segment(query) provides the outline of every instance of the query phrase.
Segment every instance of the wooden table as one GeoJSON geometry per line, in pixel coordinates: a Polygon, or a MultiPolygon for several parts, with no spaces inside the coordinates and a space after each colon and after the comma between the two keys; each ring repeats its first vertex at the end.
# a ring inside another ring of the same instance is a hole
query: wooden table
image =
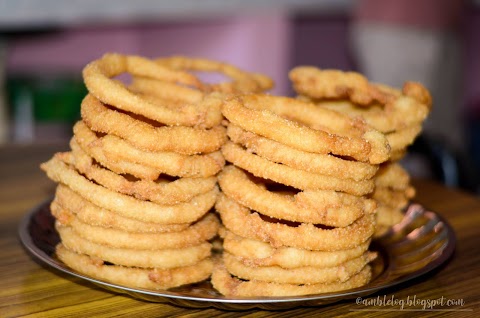
{"type": "MultiPolygon", "coordinates": [[[[279,316],[283,317],[318,316],[326,317],[343,315],[348,316],[366,315],[375,316],[403,316],[411,313],[383,307],[381,311],[358,312],[361,307],[351,300],[319,308],[296,308],[288,311],[274,312],[259,310],[251,310],[240,312],[229,312],[216,309],[186,309],[170,305],[140,301],[126,296],[112,293],[76,278],[71,277],[41,265],[34,260],[26,253],[18,239],[17,230],[21,218],[31,209],[52,195],[55,186],[38,168],[39,163],[46,160],[57,150],[66,149],[66,145],[45,145],[25,147],[0,147],[0,272],[0,317],[14,317],[25,316],[34,317],[108,317],[112,316],[143,317],[207,316],[216,317],[264,317],[279,316]]],[[[444,216],[455,230],[458,242],[454,257],[440,269],[400,286],[386,290],[382,290],[369,298],[381,297],[403,299],[415,297],[422,300],[447,299],[460,299],[464,301],[464,307],[456,306],[448,308],[456,311],[433,311],[412,313],[427,316],[446,315],[480,317],[480,242],[478,234],[480,230],[480,201],[471,195],[454,190],[426,181],[414,181],[418,193],[416,201],[444,216]]]]}

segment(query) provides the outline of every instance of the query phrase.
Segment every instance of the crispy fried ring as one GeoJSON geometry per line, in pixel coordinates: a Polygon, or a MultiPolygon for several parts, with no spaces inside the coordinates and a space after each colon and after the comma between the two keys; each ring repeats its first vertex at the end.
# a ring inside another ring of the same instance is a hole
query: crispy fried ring
{"type": "Polygon", "coordinates": [[[120,159],[125,161],[132,162],[142,165],[152,167],[157,170],[158,175],[163,174],[180,177],[206,177],[213,176],[221,170],[225,163],[224,159],[219,151],[203,155],[183,155],[172,152],[150,152],[142,151],[133,147],[123,140],[113,135],[108,135],[99,138],[99,142],[91,145],[93,147],[99,147],[103,148],[107,156],[112,160],[120,159]]]}
{"type": "Polygon", "coordinates": [[[355,197],[358,201],[356,205],[345,205],[341,204],[332,206],[327,204],[321,205],[312,205],[302,204],[296,201],[297,196],[269,191],[264,184],[255,182],[242,170],[232,165],[226,167],[218,176],[219,184],[223,193],[232,199],[247,207],[260,213],[274,218],[297,222],[323,224],[328,226],[343,227],[350,225],[356,220],[366,214],[375,212],[375,203],[371,200],[355,197]]]}
{"type": "MultiPolygon", "coordinates": [[[[394,103],[398,98],[407,97],[431,109],[432,98],[427,89],[420,83],[409,81],[405,82],[401,92],[398,90],[383,84],[379,84],[369,83],[368,79],[356,72],[346,72],[335,70],[322,70],[315,67],[307,66],[302,66],[294,68],[290,71],[289,76],[297,93],[316,99],[348,99],[361,106],[369,106],[376,101],[382,104],[394,103]]],[[[415,113],[418,109],[410,109],[410,113],[415,113]]],[[[390,114],[393,111],[389,110],[390,114]]]]}
{"type": "MultiPolygon", "coordinates": [[[[61,207],[68,207],[68,211],[72,213],[71,215],[66,214],[60,215],[54,215],[63,223],[69,223],[72,217],[76,217],[83,222],[90,225],[116,229],[134,233],[159,233],[176,232],[186,230],[190,225],[190,223],[161,224],[149,222],[142,222],[135,219],[127,218],[109,210],[97,206],[85,199],[63,184],[58,184],[53,202],[57,204],[61,207]],[[61,216],[66,216],[68,220],[62,220],[61,216]]],[[[57,211],[52,211],[52,213],[57,211]]]]}
{"type": "MultiPolygon", "coordinates": [[[[213,106],[210,99],[206,104],[201,103],[196,105],[186,104],[179,108],[173,109],[164,105],[151,103],[129,90],[123,84],[111,79],[114,77],[123,73],[129,73],[135,76],[144,76],[174,82],[178,82],[196,87],[201,87],[202,83],[194,76],[186,72],[179,72],[162,66],[150,60],[135,56],[129,56],[117,54],[105,54],[103,57],[88,64],[83,70],[83,78],[89,92],[104,103],[126,111],[135,113],[168,125],[199,126],[199,127],[208,128],[218,125],[222,119],[220,112],[213,111],[209,111],[213,106]]],[[[217,108],[222,100],[217,100],[217,108]]]]}
{"type": "Polygon", "coordinates": [[[412,98],[405,96],[400,96],[392,102],[384,105],[378,104],[374,104],[368,107],[357,105],[347,100],[332,101],[316,100],[311,100],[318,106],[327,108],[352,116],[360,116],[370,125],[377,130],[384,133],[390,133],[408,128],[408,127],[421,125],[429,113],[429,106],[420,103],[412,98]]]}
{"type": "Polygon", "coordinates": [[[310,223],[302,223],[298,226],[294,227],[284,224],[264,221],[258,213],[253,213],[249,209],[230,199],[223,194],[220,194],[215,206],[217,211],[220,213],[223,224],[227,229],[240,236],[247,238],[257,239],[261,241],[269,243],[274,247],[278,247],[287,246],[312,250],[335,251],[349,249],[365,242],[373,235],[375,225],[374,215],[366,215],[349,226],[344,228],[324,229],[318,228],[314,225],[310,223]]]}
{"type": "Polygon", "coordinates": [[[203,129],[191,127],[177,126],[165,126],[157,127],[147,122],[124,113],[112,110],[107,107],[92,95],[88,94],[84,99],[82,103],[81,110],[82,119],[90,129],[95,131],[114,135],[122,138],[128,141],[140,149],[147,151],[171,151],[183,154],[188,154],[207,153],[218,150],[226,140],[225,128],[221,126],[216,126],[210,129],[203,129]]]}
{"type": "Polygon", "coordinates": [[[392,152],[399,151],[407,147],[412,144],[417,136],[421,133],[422,129],[422,125],[413,125],[415,126],[408,127],[404,129],[393,132],[386,134],[386,137],[391,147],[392,152]]]}
{"type": "Polygon", "coordinates": [[[306,171],[348,179],[353,179],[356,181],[373,178],[379,166],[351,160],[346,160],[327,154],[317,154],[296,149],[275,141],[244,130],[233,124],[229,124],[227,130],[228,137],[235,143],[242,145],[250,151],[262,157],[274,162],[281,163],[288,166],[306,171]]]}
{"type": "Polygon", "coordinates": [[[168,269],[162,269],[156,268],[152,269],[134,268],[112,265],[107,265],[96,259],[83,254],[78,254],[65,248],[61,243],[56,248],[56,254],[61,261],[71,268],[80,273],[116,284],[136,288],[141,288],[157,290],[162,290],[202,281],[209,277],[213,269],[213,261],[209,258],[205,259],[193,265],[168,269]]]}
{"type": "Polygon", "coordinates": [[[377,227],[381,228],[382,227],[390,227],[401,222],[404,216],[404,214],[401,209],[391,208],[387,206],[379,206],[376,217],[377,227]]]}
{"type": "Polygon", "coordinates": [[[80,147],[69,152],[59,153],[63,161],[74,166],[82,174],[89,179],[111,190],[121,193],[130,195],[141,200],[146,200],[161,204],[166,204],[171,205],[189,201],[194,197],[200,194],[205,193],[213,189],[217,181],[215,177],[197,178],[181,178],[171,181],[161,178],[154,181],[146,180],[132,180],[132,178],[117,174],[95,163],[92,158],[85,153],[80,147]]]}
{"type": "Polygon", "coordinates": [[[204,84],[205,89],[229,93],[259,93],[271,89],[273,86],[273,81],[268,77],[264,75],[256,73],[249,73],[229,64],[202,58],[193,58],[181,56],[174,56],[172,57],[156,59],[155,62],[161,65],[177,70],[186,71],[215,72],[223,74],[232,79],[232,81],[213,84],[204,84]]]}
{"type": "Polygon", "coordinates": [[[207,242],[198,245],[181,248],[166,249],[148,250],[117,248],[110,247],[92,242],[80,236],[70,227],[63,226],[56,221],[55,227],[61,239],[62,244],[68,249],[77,253],[92,256],[116,265],[130,266],[144,268],[157,268],[168,269],[183,266],[188,266],[193,265],[206,258],[210,257],[211,253],[211,244],[207,242]]]}
{"type": "MultiPolygon", "coordinates": [[[[115,248],[137,249],[146,250],[171,249],[188,247],[198,245],[205,242],[213,237],[217,234],[219,226],[218,218],[214,214],[209,213],[200,220],[193,224],[183,231],[176,232],[154,233],[133,233],[115,229],[89,225],[74,217],[70,219],[67,223],[62,222],[59,217],[59,220],[62,225],[70,226],[78,235],[91,242],[104,245],[115,248]]],[[[66,208],[58,205],[54,200],[51,205],[51,210],[58,215],[67,214],[73,214],[66,208]]]]}
{"type": "Polygon", "coordinates": [[[75,124],[73,130],[77,140],[83,139],[89,141],[87,147],[94,148],[100,148],[107,159],[114,162],[118,160],[126,161],[156,169],[159,176],[163,173],[173,176],[186,177],[206,177],[215,175],[224,166],[224,160],[220,152],[215,152],[203,155],[183,155],[171,152],[150,152],[137,149],[124,140],[113,135],[107,135],[99,137],[92,131],[81,120],[75,124]]]}
{"type": "Polygon", "coordinates": [[[403,158],[404,158],[408,151],[405,147],[404,149],[402,149],[394,151],[391,152],[391,157],[389,161],[394,162],[399,161],[403,158]]]}
{"type": "Polygon", "coordinates": [[[376,187],[374,191],[371,195],[373,199],[379,202],[379,204],[387,206],[392,208],[401,209],[405,207],[409,203],[410,199],[414,197],[415,193],[415,189],[413,187],[409,187],[404,190],[394,190],[390,188],[380,187],[376,187]]]}
{"type": "Polygon", "coordinates": [[[376,216],[376,222],[377,224],[373,238],[377,238],[383,235],[388,232],[391,228],[402,221],[404,217],[403,209],[399,209],[390,207],[385,205],[379,205],[376,216]]]}
{"type": "Polygon", "coordinates": [[[222,148],[222,152],[226,160],[258,177],[265,179],[269,179],[279,183],[303,190],[332,190],[341,191],[356,195],[364,195],[373,191],[374,187],[374,183],[373,179],[368,180],[356,181],[349,179],[342,179],[331,176],[323,175],[296,169],[291,167],[273,162],[251,153],[243,149],[239,146],[231,142],[227,142],[222,148]]]}
{"type": "Polygon", "coordinates": [[[368,265],[356,275],[346,282],[340,283],[339,282],[328,284],[282,284],[258,281],[246,281],[240,280],[232,276],[226,269],[223,264],[216,264],[212,272],[211,280],[213,287],[225,296],[236,297],[257,297],[259,296],[272,297],[295,296],[313,294],[318,294],[346,290],[362,286],[368,283],[371,279],[372,274],[370,266],[368,265]]]}
{"type": "Polygon", "coordinates": [[[315,67],[307,66],[299,66],[292,69],[289,73],[289,77],[293,84],[294,89],[297,93],[315,98],[337,99],[342,98],[348,98],[354,102],[363,105],[367,105],[376,100],[385,101],[389,98],[370,83],[366,77],[356,72],[345,72],[337,70],[322,70],[315,67]]]}
{"type": "Polygon", "coordinates": [[[406,190],[410,185],[410,175],[399,163],[395,162],[388,162],[381,165],[375,177],[375,187],[387,187],[396,190],[406,190]]]}
{"type": "Polygon", "coordinates": [[[219,231],[223,239],[223,246],[224,250],[237,257],[244,264],[250,266],[279,266],[283,268],[295,268],[307,266],[319,267],[329,267],[338,266],[347,261],[360,256],[368,249],[371,240],[369,240],[351,249],[337,251],[333,252],[317,251],[288,247],[273,248],[270,244],[256,240],[241,237],[223,228],[219,231]]]}
{"type": "Polygon", "coordinates": [[[278,266],[248,266],[244,264],[228,252],[223,252],[223,260],[227,271],[238,278],[251,281],[260,281],[277,283],[282,284],[325,284],[337,282],[344,282],[360,272],[365,266],[375,258],[377,254],[373,252],[367,252],[356,258],[347,261],[339,266],[318,268],[310,266],[304,267],[285,269],[278,266]]]}
{"type": "Polygon", "coordinates": [[[384,135],[373,129],[360,120],[356,120],[337,112],[323,108],[293,98],[262,95],[244,95],[227,99],[223,105],[222,112],[227,119],[234,124],[246,130],[303,151],[325,154],[331,153],[335,155],[351,157],[359,161],[377,164],[389,160],[390,148],[384,135]]]}
{"type": "Polygon", "coordinates": [[[188,202],[175,205],[160,205],[152,202],[139,200],[127,195],[118,193],[91,182],[81,175],[72,167],[64,163],[58,156],[55,156],[47,162],[41,164],[41,168],[46,172],[50,179],[65,184],[78,194],[94,204],[117,213],[125,217],[131,218],[145,222],[150,222],[166,224],[177,223],[190,223],[197,220],[207,213],[214,204],[218,193],[217,187],[206,193],[198,196],[188,202]]]}
{"type": "Polygon", "coordinates": [[[72,151],[58,154],[66,164],[72,165],[82,174],[89,179],[107,188],[117,192],[133,196],[141,200],[146,200],[161,204],[171,205],[189,201],[194,197],[212,190],[217,182],[216,177],[196,178],[181,178],[171,181],[161,178],[154,181],[146,180],[132,180],[132,178],[117,174],[99,165],[79,147],[73,142],[72,151]]]}
{"type": "Polygon", "coordinates": [[[365,197],[352,195],[346,193],[342,193],[334,191],[322,190],[317,190],[311,191],[310,190],[298,192],[295,196],[295,200],[299,206],[317,208],[322,206],[333,211],[344,211],[343,207],[347,207],[351,208],[354,206],[363,211],[362,215],[374,213],[376,206],[376,202],[365,197]]]}
{"type": "Polygon", "coordinates": [[[144,94],[152,95],[164,100],[171,101],[180,101],[184,103],[198,103],[205,97],[205,93],[197,89],[185,86],[170,82],[144,77],[134,76],[129,88],[137,92],[144,94]]]}
{"type": "Polygon", "coordinates": [[[82,136],[74,136],[70,141],[70,148],[75,151],[80,149],[97,162],[101,164],[101,165],[118,174],[127,174],[143,180],[156,180],[159,178],[159,174],[157,170],[151,167],[141,165],[123,160],[110,160],[103,149],[99,147],[89,147],[90,143],[95,141],[96,139],[94,134],[86,134],[82,136]]]}

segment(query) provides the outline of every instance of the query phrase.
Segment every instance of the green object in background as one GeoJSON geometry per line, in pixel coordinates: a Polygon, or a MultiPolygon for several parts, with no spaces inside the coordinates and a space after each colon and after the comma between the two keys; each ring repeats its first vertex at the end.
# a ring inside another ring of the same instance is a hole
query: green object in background
{"type": "Polygon", "coordinates": [[[48,76],[42,77],[38,75],[20,75],[7,77],[7,96],[10,107],[10,114],[15,114],[19,105],[26,96],[30,98],[33,108],[33,120],[36,122],[73,122],[80,118],[80,108],[81,102],[87,93],[86,89],[81,78],[66,75],[48,76]]]}

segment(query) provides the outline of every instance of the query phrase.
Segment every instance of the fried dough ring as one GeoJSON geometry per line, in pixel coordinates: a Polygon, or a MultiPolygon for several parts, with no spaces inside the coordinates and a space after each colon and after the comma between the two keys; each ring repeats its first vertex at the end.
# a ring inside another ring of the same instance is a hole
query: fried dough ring
{"type": "Polygon", "coordinates": [[[376,253],[372,252],[367,252],[356,258],[347,261],[339,266],[318,268],[313,266],[286,269],[276,266],[248,266],[244,264],[235,257],[227,252],[223,252],[223,261],[228,272],[241,279],[251,281],[260,281],[277,283],[282,284],[325,284],[337,282],[344,282],[361,271],[364,267],[376,257],[376,253]]]}
{"type": "Polygon", "coordinates": [[[398,163],[394,162],[388,162],[381,165],[375,177],[375,183],[376,187],[387,187],[396,190],[404,190],[410,187],[410,176],[406,170],[398,163]]]}
{"type": "Polygon", "coordinates": [[[307,205],[296,201],[297,195],[277,193],[268,190],[263,182],[254,182],[243,170],[231,165],[224,168],[224,170],[218,175],[218,179],[222,192],[230,198],[247,207],[260,213],[274,218],[297,222],[311,223],[339,227],[346,227],[365,214],[374,213],[376,205],[372,200],[365,199],[354,196],[343,195],[340,193],[332,192],[338,197],[337,202],[345,198],[345,203],[354,198],[357,204],[353,205],[334,204],[329,206],[328,204],[320,205],[307,205]]]}
{"type": "Polygon", "coordinates": [[[289,73],[289,77],[293,84],[294,89],[297,93],[315,98],[335,99],[344,98],[348,98],[354,102],[363,105],[371,104],[373,101],[378,100],[385,102],[388,97],[383,94],[374,85],[370,84],[366,77],[356,72],[345,72],[337,70],[322,70],[315,67],[307,66],[299,66],[292,69],[289,73]]]}
{"type": "Polygon", "coordinates": [[[53,202],[57,203],[61,207],[68,207],[68,211],[74,215],[66,215],[67,220],[61,220],[62,215],[53,215],[63,223],[69,223],[72,217],[76,217],[83,222],[87,224],[120,230],[135,233],[160,233],[177,232],[185,230],[190,226],[190,223],[184,223],[162,224],[138,221],[139,220],[124,217],[114,212],[95,205],[84,198],[63,184],[58,184],[53,202]]]}
{"type": "Polygon", "coordinates": [[[374,187],[374,183],[373,179],[368,180],[356,181],[349,179],[342,179],[331,176],[322,175],[301,170],[296,169],[285,165],[275,163],[247,151],[243,149],[239,146],[231,142],[227,142],[222,148],[222,153],[226,160],[258,177],[265,179],[269,179],[279,183],[303,190],[333,190],[340,191],[356,195],[364,195],[373,191],[374,187]]]}
{"type": "Polygon", "coordinates": [[[419,124],[407,128],[386,134],[386,137],[390,145],[393,152],[400,151],[406,148],[413,143],[416,138],[422,131],[422,126],[419,124]]]}
{"type": "Polygon", "coordinates": [[[213,84],[204,84],[204,89],[223,92],[226,93],[259,93],[271,89],[273,86],[273,80],[262,74],[246,72],[232,65],[225,63],[202,58],[193,58],[181,56],[174,56],[172,57],[156,59],[155,62],[161,65],[180,71],[187,71],[214,72],[223,74],[232,79],[232,81],[213,84]]]}
{"type": "Polygon", "coordinates": [[[226,140],[225,128],[221,126],[215,126],[210,129],[203,129],[191,127],[177,126],[165,126],[157,127],[146,121],[133,117],[128,114],[110,109],[92,95],[88,94],[82,102],[81,111],[82,119],[90,129],[98,132],[115,135],[126,140],[136,147],[146,151],[169,151],[187,154],[209,153],[218,150],[226,140]]]}
{"type": "Polygon", "coordinates": [[[340,212],[344,211],[344,207],[352,208],[354,206],[364,212],[361,215],[374,213],[376,206],[375,200],[371,200],[363,196],[357,196],[334,191],[320,190],[311,191],[307,190],[306,191],[302,191],[295,194],[295,200],[299,206],[314,208],[321,206],[340,212]]]}
{"type": "Polygon", "coordinates": [[[186,104],[181,107],[173,109],[164,105],[151,103],[129,90],[123,85],[112,78],[123,73],[129,73],[135,76],[144,76],[172,82],[178,82],[196,87],[202,87],[202,83],[194,76],[186,72],[175,71],[145,58],[116,54],[105,54],[103,57],[88,64],[83,70],[83,76],[85,84],[89,92],[104,103],[125,111],[129,111],[168,125],[196,126],[204,128],[209,128],[220,124],[222,118],[220,112],[211,110],[220,106],[220,98],[213,106],[210,100],[205,104],[201,103],[196,105],[186,104]]]}
{"type": "Polygon", "coordinates": [[[274,162],[281,163],[290,167],[325,175],[334,176],[345,179],[351,179],[358,181],[373,178],[379,166],[351,160],[346,160],[327,154],[317,154],[296,149],[275,141],[244,130],[233,124],[229,124],[227,130],[228,137],[235,143],[242,145],[250,151],[264,158],[274,162]]]}
{"type": "Polygon", "coordinates": [[[135,288],[141,288],[157,290],[162,290],[202,281],[209,277],[213,269],[213,261],[209,258],[205,259],[193,265],[168,269],[162,269],[156,268],[152,269],[136,268],[112,265],[106,265],[96,259],[83,254],[78,254],[65,248],[61,243],[56,248],[56,254],[61,261],[71,268],[80,273],[119,285],[135,288]]]}
{"type": "Polygon", "coordinates": [[[356,120],[334,111],[318,107],[313,104],[290,98],[262,95],[245,95],[227,99],[222,108],[222,113],[232,123],[246,130],[303,151],[351,157],[359,161],[377,164],[389,160],[390,148],[384,135],[372,129],[360,120],[356,120]]]}
{"type": "Polygon", "coordinates": [[[154,181],[146,180],[133,180],[125,176],[117,174],[95,163],[93,159],[86,154],[76,143],[72,143],[72,152],[59,153],[63,161],[70,165],[72,165],[82,174],[87,178],[107,188],[117,192],[133,196],[141,200],[146,200],[161,204],[171,205],[189,201],[196,196],[207,192],[213,189],[217,181],[215,177],[197,178],[181,178],[171,181],[160,178],[154,181]]]}
{"type": "MultiPolygon", "coordinates": [[[[407,96],[402,96],[397,98],[393,101],[384,105],[378,104],[373,104],[367,107],[355,104],[347,100],[310,100],[312,102],[319,106],[334,110],[354,117],[359,116],[364,119],[367,123],[377,130],[384,133],[391,133],[396,131],[405,129],[412,126],[418,126],[425,120],[430,110],[428,106],[420,103],[414,99],[407,96]]],[[[304,100],[309,100],[307,96],[304,100]]]]}
{"type": "Polygon", "coordinates": [[[95,184],[89,181],[78,173],[74,168],[62,162],[58,156],[55,156],[45,163],[41,164],[41,168],[45,171],[50,179],[65,184],[75,192],[94,204],[106,209],[113,211],[125,217],[131,218],[145,222],[151,222],[164,224],[179,223],[190,223],[196,221],[209,211],[214,204],[218,193],[217,187],[207,193],[197,196],[189,202],[183,203],[176,205],[160,205],[152,202],[139,200],[127,195],[121,194],[95,184]]]}
{"type": "Polygon", "coordinates": [[[95,243],[80,236],[70,227],[63,226],[56,221],[55,227],[61,239],[62,244],[68,249],[80,254],[85,254],[102,260],[117,265],[145,268],[154,268],[169,269],[182,266],[188,266],[193,265],[206,258],[210,257],[211,253],[211,244],[207,242],[202,243],[198,245],[181,248],[166,249],[148,250],[117,248],[107,246],[95,243]]]}
{"type": "Polygon", "coordinates": [[[390,188],[381,187],[377,187],[374,191],[371,196],[371,198],[377,201],[383,205],[393,208],[400,209],[404,208],[409,202],[411,198],[413,198],[415,194],[415,190],[412,186],[404,190],[394,190],[390,188]]]}
{"type": "Polygon", "coordinates": [[[392,208],[387,206],[381,205],[383,206],[379,206],[377,213],[376,221],[377,223],[377,227],[381,228],[382,227],[390,227],[401,222],[404,216],[404,214],[401,209],[392,208]]]}
{"type": "MultiPolygon", "coordinates": [[[[168,249],[183,248],[198,245],[207,241],[217,234],[219,226],[218,218],[214,214],[210,213],[184,230],[177,232],[155,233],[133,233],[115,229],[89,225],[74,217],[64,224],[59,217],[59,222],[63,225],[71,227],[75,233],[85,239],[95,243],[115,248],[119,248],[149,250],[168,249]]],[[[65,214],[73,214],[63,207],[59,206],[54,200],[51,205],[51,211],[61,215],[65,212],[65,214]]]]}
{"type": "Polygon", "coordinates": [[[302,223],[298,226],[294,227],[279,223],[273,223],[263,220],[258,213],[252,213],[249,209],[230,199],[223,194],[220,194],[215,206],[217,211],[220,213],[223,224],[228,230],[242,237],[254,239],[269,243],[276,248],[286,246],[312,250],[335,251],[349,249],[365,242],[373,235],[375,224],[373,215],[365,215],[351,225],[345,228],[321,229],[310,223],[302,223]]]}
{"type": "Polygon", "coordinates": [[[223,168],[224,162],[221,152],[216,152],[204,155],[183,155],[171,152],[149,152],[140,150],[132,146],[124,140],[113,135],[106,135],[98,138],[93,130],[92,132],[81,120],[75,124],[73,130],[77,140],[83,139],[88,141],[88,147],[93,148],[101,148],[107,159],[114,162],[119,159],[125,161],[156,169],[158,175],[164,173],[172,176],[187,177],[206,177],[214,175],[223,168]]]}
{"type": "Polygon", "coordinates": [[[219,234],[223,237],[223,249],[231,254],[236,256],[242,263],[248,266],[278,266],[282,268],[295,268],[309,266],[320,268],[338,266],[347,261],[361,256],[368,248],[371,240],[369,240],[351,249],[330,252],[324,251],[314,251],[303,249],[288,247],[273,248],[270,244],[256,240],[241,237],[221,227],[219,234]]]}
{"type": "Polygon", "coordinates": [[[370,281],[372,275],[370,266],[368,264],[364,269],[347,281],[343,283],[339,282],[328,284],[282,284],[258,281],[246,281],[240,280],[232,276],[226,269],[223,264],[215,264],[211,278],[213,287],[225,296],[236,297],[256,297],[260,296],[271,297],[298,296],[303,295],[327,293],[332,292],[351,289],[365,285],[370,281]]]}
{"type": "MultiPolygon", "coordinates": [[[[156,168],[146,166],[123,160],[111,160],[101,147],[90,147],[90,144],[96,140],[96,135],[90,132],[91,133],[79,136],[74,135],[70,141],[70,148],[76,150],[80,149],[97,162],[108,169],[117,174],[130,175],[140,179],[153,181],[159,179],[159,174],[156,168]]],[[[84,124],[80,122],[79,126],[84,124]]],[[[86,129],[87,133],[90,129],[86,129]]]]}
{"type": "MultiPolygon", "coordinates": [[[[432,97],[426,88],[421,84],[416,82],[408,81],[404,84],[401,92],[387,85],[370,83],[366,77],[356,72],[346,72],[335,70],[324,70],[309,66],[300,66],[293,69],[289,72],[289,77],[293,84],[295,91],[301,95],[316,99],[348,99],[361,106],[370,106],[374,101],[384,104],[396,102],[398,98],[405,97],[410,98],[419,103],[424,105],[429,109],[432,103],[432,97]]],[[[419,110],[414,108],[409,111],[414,113],[419,110]]]]}
{"type": "Polygon", "coordinates": [[[129,86],[130,89],[140,93],[154,96],[167,101],[175,101],[194,104],[200,102],[206,95],[204,91],[170,82],[144,77],[134,76],[132,82],[129,86]]]}
{"type": "Polygon", "coordinates": [[[390,207],[385,205],[380,205],[377,211],[376,218],[376,223],[377,223],[374,235],[375,239],[383,235],[388,232],[391,228],[402,221],[404,217],[403,209],[399,209],[390,207]]]}

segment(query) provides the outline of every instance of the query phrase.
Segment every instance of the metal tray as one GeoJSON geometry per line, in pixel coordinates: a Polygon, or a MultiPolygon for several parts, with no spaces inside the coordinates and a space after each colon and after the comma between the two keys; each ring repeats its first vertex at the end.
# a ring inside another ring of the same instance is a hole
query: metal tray
{"type": "Polygon", "coordinates": [[[376,239],[372,242],[371,249],[379,252],[380,256],[372,263],[373,273],[373,279],[368,285],[358,288],[340,292],[291,297],[234,298],[222,296],[214,290],[208,281],[193,285],[184,286],[167,291],[138,289],[117,285],[84,275],[69,268],[55,257],[55,247],[59,240],[49,208],[50,200],[37,206],[25,216],[19,227],[20,240],[28,251],[36,258],[53,268],[95,284],[115,293],[127,294],[135,298],[152,302],[167,303],[179,306],[193,308],[202,308],[213,307],[225,310],[245,310],[255,308],[270,310],[276,310],[292,308],[302,306],[322,306],[343,300],[366,296],[385,288],[395,286],[425,274],[436,268],[446,261],[454,252],[456,241],[454,232],[450,225],[437,213],[427,210],[418,204],[411,203],[406,211],[404,219],[381,237],[376,239]]]}

